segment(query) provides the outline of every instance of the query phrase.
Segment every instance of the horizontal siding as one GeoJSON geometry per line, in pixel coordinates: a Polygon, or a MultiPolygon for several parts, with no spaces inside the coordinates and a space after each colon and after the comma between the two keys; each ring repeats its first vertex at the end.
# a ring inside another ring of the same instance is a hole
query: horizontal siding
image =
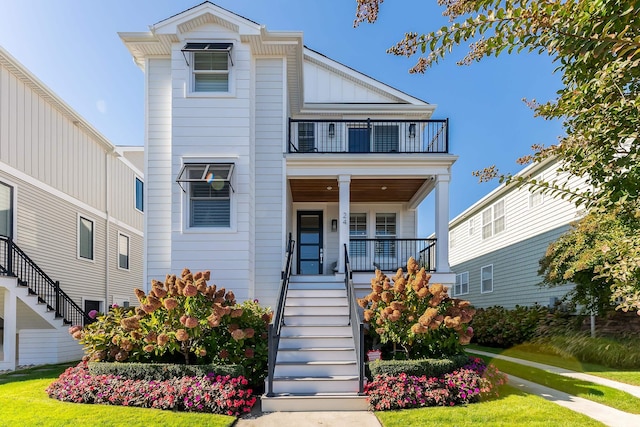
{"type": "Polygon", "coordinates": [[[109,190],[110,203],[109,210],[110,215],[138,230],[143,230],[144,214],[135,209],[135,179],[138,178],[144,182],[143,178],[139,176],[130,168],[125,164],[117,159],[112,159],[109,164],[110,169],[109,190]]]}
{"type": "Polygon", "coordinates": [[[52,330],[40,330],[34,329],[21,331],[18,337],[18,365],[45,364],[52,364],[80,360],[83,355],[82,346],[70,336],[66,328],[52,330]],[[42,350],[47,348],[47,352],[42,350]]]}
{"type": "Polygon", "coordinates": [[[120,299],[125,299],[129,301],[131,305],[138,305],[138,301],[134,293],[135,288],[144,289],[144,284],[142,280],[144,267],[143,250],[144,240],[142,236],[132,233],[127,230],[111,225],[110,230],[109,245],[111,254],[109,264],[109,298],[106,303],[109,305],[115,304],[114,296],[120,299]],[[119,269],[118,258],[119,253],[118,238],[120,233],[129,237],[129,270],[119,269]]]}
{"type": "Polygon", "coordinates": [[[255,138],[255,260],[255,296],[263,305],[276,307],[284,249],[283,223],[285,219],[283,209],[283,186],[284,174],[282,154],[282,147],[285,136],[283,126],[285,115],[283,100],[284,92],[283,59],[257,59],[256,64],[255,138]]]}
{"type": "Polygon", "coordinates": [[[470,301],[475,307],[485,307],[499,305],[509,309],[517,305],[526,306],[537,304],[547,306],[553,297],[560,298],[573,287],[569,285],[553,288],[549,288],[537,286],[543,279],[537,274],[539,266],[538,261],[542,258],[549,244],[554,241],[567,230],[567,225],[515,243],[508,246],[461,263],[452,265],[452,271],[457,274],[469,272],[469,294],[461,297],[470,301]],[[493,292],[485,293],[480,292],[480,277],[481,268],[493,264],[493,292]]]}

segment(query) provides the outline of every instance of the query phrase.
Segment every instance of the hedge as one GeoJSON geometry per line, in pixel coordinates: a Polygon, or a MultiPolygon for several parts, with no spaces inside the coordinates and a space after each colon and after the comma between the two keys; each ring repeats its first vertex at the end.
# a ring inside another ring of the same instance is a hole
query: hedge
{"type": "Polygon", "coordinates": [[[172,378],[204,376],[210,373],[223,376],[229,376],[233,377],[244,376],[244,370],[242,366],[238,365],[217,365],[213,364],[201,365],[159,364],[104,362],[89,362],[88,365],[89,372],[93,375],[114,375],[136,380],[157,381],[167,380],[172,378]]]}
{"type": "Polygon", "coordinates": [[[432,359],[400,360],[377,360],[368,364],[372,377],[385,374],[392,376],[396,376],[402,373],[405,373],[410,376],[420,376],[425,375],[428,377],[438,377],[451,372],[469,363],[469,356],[465,354],[460,354],[448,358],[432,359]]]}

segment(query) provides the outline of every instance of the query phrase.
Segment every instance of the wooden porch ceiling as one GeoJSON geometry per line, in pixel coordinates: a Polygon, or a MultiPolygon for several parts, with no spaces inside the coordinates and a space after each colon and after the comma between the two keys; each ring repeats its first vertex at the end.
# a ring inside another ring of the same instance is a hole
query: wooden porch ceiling
{"type": "MultiPolygon", "coordinates": [[[[388,202],[407,202],[411,199],[427,180],[423,178],[415,179],[352,179],[350,185],[350,202],[355,203],[388,202]]],[[[339,191],[337,179],[289,179],[293,202],[339,202],[339,191]]]]}

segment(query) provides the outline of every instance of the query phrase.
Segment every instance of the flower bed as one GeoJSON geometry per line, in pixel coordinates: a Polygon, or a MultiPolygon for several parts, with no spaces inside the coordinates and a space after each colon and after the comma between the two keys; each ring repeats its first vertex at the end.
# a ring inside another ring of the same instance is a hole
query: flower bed
{"type": "Polygon", "coordinates": [[[497,387],[506,383],[507,376],[500,372],[492,365],[485,365],[480,358],[471,358],[469,363],[461,368],[438,377],[414,376],[403,373],[395,376],[389,375],[376,375],[373,381],[367,384],[365,391],[368,397],[369,409],[379,411],[395,409],[402,409],[431,406],[451,406],[476,402],[485,397],[498,396],[497,387]]]}
{"type": "Polygon", "coordinates": [[[249,412],[257,400],[252,394],[252,390],[246,387],[248,383],[244,377],[217,376],[212,374],[200,377],[183,377],[160,381],[135,380],[113,375],[91,375],[85,361],[74,367],[69,368],[45,390],[49,397],[68,402],[95,404],[105,404],[195,412],[203,412],[234,416],[249,412]]]}

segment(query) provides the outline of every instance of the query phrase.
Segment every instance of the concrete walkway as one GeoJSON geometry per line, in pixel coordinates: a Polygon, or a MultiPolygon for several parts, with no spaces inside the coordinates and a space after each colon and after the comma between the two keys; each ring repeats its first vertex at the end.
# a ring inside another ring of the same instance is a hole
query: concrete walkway
{"type": "Polygon", "coordinates": [[[248,416],[238,419],[233,427],[316,427],[320,426],[327,427],[348,427],[352,426],[359,427],[382,427],[373,412],[364,411],[324,412],[284,412],[260,413],[259,411],[248,416]]]}

